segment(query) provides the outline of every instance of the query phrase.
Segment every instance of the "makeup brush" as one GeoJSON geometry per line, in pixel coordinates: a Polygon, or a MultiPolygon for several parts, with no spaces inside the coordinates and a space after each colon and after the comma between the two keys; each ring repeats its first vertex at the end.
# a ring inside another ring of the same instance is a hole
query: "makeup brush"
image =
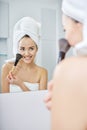
{"type": "Polygon", "coordinates": [[[17,52],[15,61],[14,66],[16,66],[19,61],[22,57],[22,55],[18,53],[17,52]]]}
{"type": "Polygon", "coordinates": [[[16,67],[18,63],[22,57],[22,55],[18,53],[16,54],[16,58],[14,64],[14,65],[11,70],[10,72],[13,74],[15,74],[16,70],[17,67],[16,67]]]}
{"type": "Polygon", "coordinates": [[[59,49],[59,50],[58,63],[65,58],[65,56],[67,52],[70,48],[69,42],[67,40],[63,38],[61,38],[58,43],[59,49]]]}

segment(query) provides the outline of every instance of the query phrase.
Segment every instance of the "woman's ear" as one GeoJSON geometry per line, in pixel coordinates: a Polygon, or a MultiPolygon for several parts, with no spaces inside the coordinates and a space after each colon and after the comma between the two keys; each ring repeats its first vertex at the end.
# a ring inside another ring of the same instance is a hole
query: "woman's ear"
{"type": "Polygon", "coordinates": [[[78,30],[81,31],[83,30],[83,24],[78,22],[77,25],[78,30]]]}
{"type": "Polygon", "coordinates": [[[78,21],[77,26],[80,28],[84,27],[83,26],[83,24],[79,22],[78,21]]]}
{"type": "Polygon", "coordinates": [[[38,46],[36,44],[36,48],[38,52],[38,46]]]}
{"type": "Polygon", "coordinates": [[[37,50],[38,52],[38,47],[37,50]]]}

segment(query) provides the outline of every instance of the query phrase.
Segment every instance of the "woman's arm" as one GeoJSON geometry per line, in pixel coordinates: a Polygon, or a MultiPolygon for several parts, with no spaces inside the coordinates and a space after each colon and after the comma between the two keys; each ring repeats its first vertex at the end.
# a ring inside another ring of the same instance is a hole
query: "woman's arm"
{"type": "Polygon", "coordinates": [[[53,85],[53,81],[51,81],[53,80],[49,81],[47,86],[48,92],[45,96],[44,99],[45,106],[46,106],[48,110],[51,110],[52,103],[51,99],[52,101],[52,95],[53,85]]]}
{"type": "Polygon", "coordinates": [[[45,69],[43,69],[41,73],[40,84],[40,90],[44,90],[47,89],[48,76],[47,70],[45,69]]]}
{"type": "Polygon", "coordinates": [[[28,87],[26,86],[25,85],[23,82],[20,84],[20,88],[24,91],[30,91],[28,87]]]}
{"type": "Polygon", "coordinates": [[[8,64],[4,64],[2,67],[1,78],[1,89],[2,93],[5,93],[10,92],[9,85],[9,83],[7,79],[7,76],[9,72],[8,64]]]}
{"type": "Polygon", "coordinates": [[[10,72],[7,78],[10,84],[16,85],[20,87],[23,91],[30,91],[28,87],[27,89],[27,87],[24,83],[19,77],[14,75],[10,72]]]}
{"type": "Polygon", "coordinates": [[[2,69],[1,80],[1,85],[2,91],[1,89],[2,93],[6,93],[10,92],[10,84],[14,84],[19,86],[23,91],[30,91],[25,85],[21,79],[19,77],[15,76],[14,76],[10,73],[9,73],[12,67],[12,64],[11,66],[8,62],[7,64],[3,65],[2,69]]]}

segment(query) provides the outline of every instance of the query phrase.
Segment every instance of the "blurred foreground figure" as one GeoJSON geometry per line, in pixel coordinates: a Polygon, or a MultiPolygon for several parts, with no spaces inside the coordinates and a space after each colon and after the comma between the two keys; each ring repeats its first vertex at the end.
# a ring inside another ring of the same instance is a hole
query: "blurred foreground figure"
{"type": "Polygon", "coordinates": [[[47,94],[44,100],[46,105],[49,110],[51,110],[51,125],[52,123],[51,129],[54,130],[87,130],[87,83],[86,79],[87,75],[87,30],[87,15],[85,7],[86,4],[87,6],[87,1],[85,0],[78,0],[80,1],[72,0],[63,0],[62,7],[62,8],[63,13],[62,20],[63,27],[65,31],[65,37],[68,41],[71,46],[72,46],[74,50],[75,56],[71,57],[72,58],[67,58],[60,62],[55,69],[52,81],[48,84],[48,96],[47,94]]]}
{"type": "Polygon", "coordinates": [[[72,57],[68,59],[66,59],[59,64],[56,68],[54,72],[53,81],[52,97],[51,116],[52,130],[87,130],[86,127],[87,129],[87,78],[86,80],[87,74],[87,57],[72,57]]]}

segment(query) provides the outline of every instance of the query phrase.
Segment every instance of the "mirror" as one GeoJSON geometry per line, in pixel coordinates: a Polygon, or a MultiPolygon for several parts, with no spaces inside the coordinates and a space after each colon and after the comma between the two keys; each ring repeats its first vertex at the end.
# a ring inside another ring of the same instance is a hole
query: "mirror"
{"type": "MultiPolygon", "coordinates": [[[[50,80],[51,79],[54,68],[57,62],[58,52],[58,45],[57,43],[59,38],[63,37],[64,34],[63,33],[61,21],[61,13],[60,9],[61,5],[61,0],[22,0],[0,0],[0,39],[0,74],[1,72],[1,68],[4,63],[5,60],[13,57],[12,47],[13,29],[14,26],[17,21],[21,18],[25,16],[31,16],[41,23],[41,41],[39,47],[38,55],[37,60],[37,64],[38,64],[44,67],[48,70],[48,80],[50,80]]],[[[0,88],[1,90],[1,85],[0,88]]]]}
{"type": "Polygon", "coordinates": [[[0,22],[1,26],[0,24],[0,49],[1,47],[0,56],[0,69],[4,63],[5,60],[13,57],[12,47],[13,29],[14,26],[16,22],[20,19],[25,16],[30,16],[34,18],[41,23],[42,27],[41,34],[41,42],[39,46],[39,50],[37,60],[37,64],[38,64],[44,67],[48,70],[48,79],[52,78],[51,77],[51,72],[52,72],[54,67],[56,63],[56,57],[55,59],[56,54],[56,50],[55,52],[56,46],[55,48],[56,44],[56,18],[57,4],[57,0],[31,0],[33,1],[29,0],[0,0],[0,7],[1,11],[0,12],[0,16],[2,20],[0,22]],[[49,53],[50,53],[50,57],[52,58],[49,58],[49,53]],[[50,51],[49,50],[50,47],[50,51]],[[48,60],[49,59],[49,62],[48,60]]]}

